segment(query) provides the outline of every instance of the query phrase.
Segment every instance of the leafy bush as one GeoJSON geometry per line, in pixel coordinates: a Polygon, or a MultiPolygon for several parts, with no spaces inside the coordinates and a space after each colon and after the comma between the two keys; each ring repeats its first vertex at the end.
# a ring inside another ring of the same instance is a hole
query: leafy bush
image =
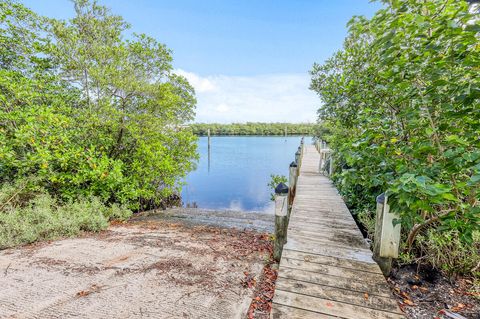
{"type": "Polygon", "coordinates": [[[126,219],[131,215],[131,211],[123,207],[116,205],[109,207],[104,204],[97,198],[86,199],[80,198],[74,202],[61,204],[49,194],[29,181],[24,181],[13,185],[7,184],[0,188],[0,249],[33,242],[40,240],[47,240],[62,237],[74,236],[83,231],[91,231],[96,232],[107,228],[109,219],[126,219]]]}
{"type": "Polygon", "coordinates": [[[355,216],[358,221],[363,225],[367,234],[367,238],[372,239],[373,239],[375,232],[375,226],[376,222],[375,217],[375,212],[369,209],[365,208],[363,209],[357,209],[355,213],[355,216]]]}
{"type": "MultiPolygon", "coordinates": [[[[480,62],[480,48],[478,38],[480,28],[478,11],[470,10],[467,1],[441,0],[422,1],[400,0],[396,1],[384,1],[385,6],[369,20],[363,17],[354,17],[349,24],[349,33],[344,43],[344,48],[322,65],[315,64],[312,71],[311,89],[318,93],[323,102],[319,112],[321,123],[327,128],[330,145],[335,151],[336,174],[334,178],[340,191],[349,199],[349,203],[354,209],[373,208],[376,196],[386,190],[393,211],[399,212],[401,218],[405,251],[410,254],[423,252],[429,255],[428,260],[432,262],[443,253],[450,253],[448,247],[443,244],[444,252],[416,241],[418,234],[433,239],[433,232],[446,238],[455,234],[457,243],[466,249],[474,243],[474,233],[480,229],[480,141],[477,134],[480,130],[480,78],[477,73],[480,62]]],[[[461,256],[449,256],[460,261],[461,256]]]]}
{"type": "Polygon", "coordinates": [[[426,261],[437,269],[441,270],[450,275],[461,273],[464,274],[472,274],[480,279],[480,232],[473,232],[473,241],[471,245],[466,245],[461,241],[459,232],[453,231],[438,233],[435,229],[431,229],[424,235],[418,236],[418,241],[420,248],[425,254],[426,261]]]}
{"type": "Polygon", "coordinates": [[[179,190],[179,181],[193,168],[196,157],[196,138],[190,131],[181,129],[181,125],[193,118],[195,103],[194,90],[184,78],[173,73],[171,51],[162,44],[144,34],[134,36],[129,40],[124,40],[123,35],[130,28],[125,21],[94,1],[80,0],[74,2],[76,16],[68,21],[41,18],[15,1],[8,0],[0,2],[0,183],[37,175],[38,184],[56,199],[69,202],[79,198],[98,197],[102,202],[126,205],[133,209],[141,209],[139,202],[158,203],[179,190]]]}
{"type": "MultiPolygon", "coordinates": [[[[267,185],[270,189],[275,190],[275,189],[279,183],[283,183],[287,185],[288,181],[287,177],[283,175],[271,174],[270,177],[271,179],[267,185]]],[[[273,193],[271,193],[271,199],[273,202],[275,194],[273,193]]]]}

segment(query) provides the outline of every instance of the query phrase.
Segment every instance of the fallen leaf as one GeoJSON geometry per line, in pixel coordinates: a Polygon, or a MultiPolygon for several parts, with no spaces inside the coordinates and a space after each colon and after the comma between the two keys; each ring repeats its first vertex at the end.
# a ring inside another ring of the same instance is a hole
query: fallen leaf
{"type": "Polygon", "coordinates": [[[401,292],[401,296],[405,298],[406,299],[410,299],[410,295],[409,297],[408,293],[404,292],[401,292]]]}
{"type": "Polygon", "coordinates": [[[459,303],[456,306],[452,307],[452,310],[456,312],[464,308],[465,308],[465,304],[459,303]]]}
{"type": "Polygon", "coordinates": [[[83,290],[79,292],[78,291],[76,295],[79,297],[83,297],[88,295],[92,292],[88,291],[85,291],[83,290]]]}
{"type": "Polygon", "coordinates": [[[101,288],[98,285],[94,284],[89,288],[91,289],[87,290],[83,290],[79,292],[77,292],[76,296],[81,297],[87,296],[92,293],[95,292],[96,292],[101,288]]]}
{"type": "Polygon", "coordinates": [[[403,303],[410,306],[413,306],[414,304],[411,300],[407,299],[405,299],[404,298],[403,303]]]}
{"type": "Polygon", "coordinates": [[[367,300],[368,300],[369,296],[368,293],[364,293],[364,299],[367,300]]]}

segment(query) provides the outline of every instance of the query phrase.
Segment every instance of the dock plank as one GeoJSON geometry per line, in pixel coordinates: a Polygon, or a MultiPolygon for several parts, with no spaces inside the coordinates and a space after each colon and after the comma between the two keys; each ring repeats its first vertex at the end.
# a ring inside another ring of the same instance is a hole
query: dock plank
{"type": "Polygon", "coordinates": [[[293,259],[302,260],[307,261],[313,263],[324,264],[339,267],[351,269],[356,269],[368,272],[381,273],[381,271],[378,266],[373,260],[373,259],[369,262],[358,262],[353,260],[343,259],[336,257],[318,255],[306,253],[285,249],[282,257],[293,259]]]}
{"type": "Polygon", "coordinates": [[[319,155],[313,145],[305,147],[296,188],[296,193],[292,207],[287,233],[287,239],[280,262],[271,318],[328,319],[334,318],[353,319],[361,318],[368,319],[399,319],[404,317],[393,296],[389,287],[378,266],[374,261],[368,244],[363,237],[355,221],[331,180],[318,172],[319,155]]]}
{"type": "Polygon", "coordinates": [[[375,282],[380,280],[384,280],[383,276],[379,273],[365,272],[361,270],[357,270],[345,268],[337,267],[329,265],[313,263],[295,259],[284,257],[281,262],[280,267],[286,267],[303,270],[311,272],[318,273],[322,275],[328,275],[341,277],[349,279],[354,280],[360,276],[371,282],[375,282]]]}
{"type": "Polygon", "coordinates": [[[316,312],[308,311],[303,309],[295,308],[278,304],[276,304],[272,311],[272,318],[275,319],[279,318],[302,319],[336,319],[340,317],[327,315],[316,312]]]}
{"type": "Polygon", "coordinates": [[[280,278],[277,282],[278,285],[282,280],[282,278],[298,280],[326,286],[341,288],[357,292],[366,293],[370,295],[376,295],[388,297],[391,296],[391,292],[386,283],[382,283],[361,281],[352,281],[351,279],[342,277],[332,276],[301,270],[284,267],[279,269],[278,277],[280,278]]]}
{"type": "Polygon", "coordinates": [[[298,308],[320,313],[326,315],[335,316],[347,319],[371,318],[378,319],[380,318],[385,319],[404,319],[403,313],[391,312],[373,309],[361,306],[354,305],[342,302],[305,295],[297,293],[289,292],[278,289],[276,291],[274,303],[276,304],[287,305],[298,308]]]}
{"type": "Polygon", "coordinates": [[[289,279],[279,281],[279,283],[275,288],[287,292],[295,292],[304,295],[312,296],[318,298],[332,300],[354,305],[373,309],[398,313],[398,307],[396,302],[389,297],[373,295],[369,295],[366,297],[365,293],[342,289],[337,287],[323,286],[307,282],[305,282],[289,279]]]}

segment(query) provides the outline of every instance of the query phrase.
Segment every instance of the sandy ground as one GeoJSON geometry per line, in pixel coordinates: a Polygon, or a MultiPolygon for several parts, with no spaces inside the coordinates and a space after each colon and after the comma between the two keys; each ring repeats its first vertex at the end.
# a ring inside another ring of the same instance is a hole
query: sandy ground
{"type": "Polygon", "coordinates": [[[134,217],[133,220],[141,221],[146,220],[163,220],[175,222],[180,222],[189,225],[208,225],[213,226],[252,230],[267,232],[274,232],[274,215],[261,213],[232,211],[219,211],[197,208],[189,208],[177,207],[162,211],[150,211],[139,214],[134,217]]]}
{"type": "Polygon", "coordinates": [[[110,227],[106,232],[73,239],[67,239],[0,251],[0,318],[223,318],[244,318],[252,299],[253,288],[248,283],[260,276],[266,257],[263,248],[269,236],[253,231],[216,228],[210,226],[192,225],[169,221],[148,219],[110,227]]]}

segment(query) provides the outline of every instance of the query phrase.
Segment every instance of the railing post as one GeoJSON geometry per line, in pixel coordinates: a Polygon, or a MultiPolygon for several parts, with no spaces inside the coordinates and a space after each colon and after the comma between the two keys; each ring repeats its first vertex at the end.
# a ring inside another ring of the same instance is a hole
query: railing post
{"type": "Polygon", "coordinates": [[[319,168],[319,172],[320,174],[324,174],[325,169],[324,165],[325,166],[327,155],[327,150],[323,148],[321,150],[320,148],[320,153],[319,168]]]}
{"type": "Polygon", "coordinates": [[[323,158],[324,152],[323,154],[321,147],[319,153],[320,154],[319,167],[318,169],[320,174],[323,174],[322,169],[323,171],[323,158]]]}
{"type": "Polygon", "coordinates": [[[298,166],[301,167],[302,161],[303,151],[302,153],[302,148],[300,145],[298,148],[299,155],[299,159],[298,166]]]}
{"type": "Polygon", "coordinates": [[[288,219],[288,187],[284,183],[280,183],[275,189],[275,236],[273,256],[276,261],[279,262],[281,258],[283,247],[286,242],[287,235],[288,219]]]}
{"type": "Polygon", "coordinates": [[[334,171],[334,160],[332,152],[330,152],[329,163],[329,176],[331,177],[333,175],[334,171]]]}
{"type": "Polygon", "coordinates": [[[376,218],[374,244],[374,259],[376,260],[385,276],[389,275],[391,271],[393,258],[398,258],[398,254],[400,241],[401,226],[399,222],[395,227],[393,223],[394,219],[399,219],[399,216],[390,212],[390,207],[388,204],[388,196],[383,193],[376,198],[376,218]]]}
{"type": "Polygon", "coordinates": [[[288,207],[288,216],[290,216],[291,211],[295,194],[296,183],[298,175],[298,169],[297,171],[298,166],[296,162],[292,162],[289,167],[289,186],[288,207]]]}
{"type": "Polygon", "coordinates": [[[299,169],[301,165],[300,158],[300,151],[296,150],[298,151],[295,154],[295,162],[297,163],[298,169],[299,169]]]}

